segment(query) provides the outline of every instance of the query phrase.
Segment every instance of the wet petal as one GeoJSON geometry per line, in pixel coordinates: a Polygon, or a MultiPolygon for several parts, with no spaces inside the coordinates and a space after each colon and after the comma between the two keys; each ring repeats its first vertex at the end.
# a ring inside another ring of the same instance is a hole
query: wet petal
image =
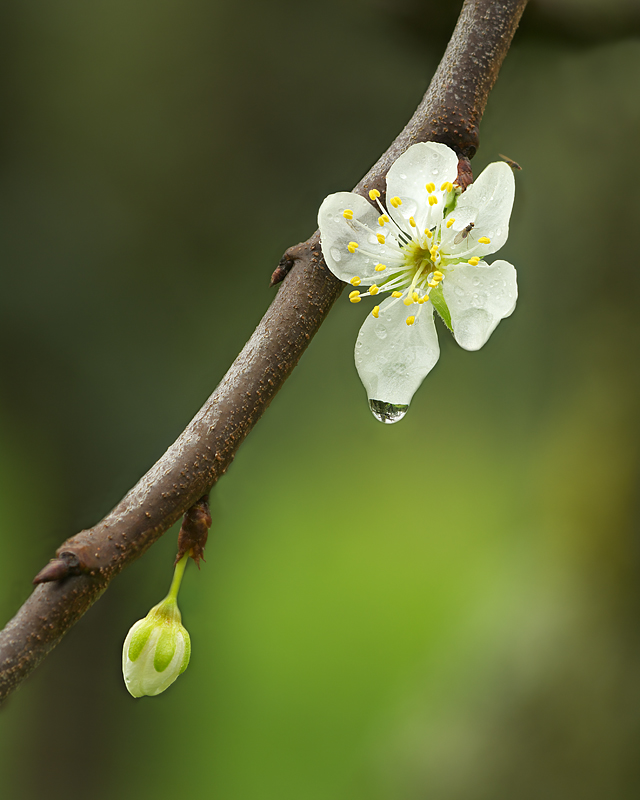
{"type": "Polygon", "coordinates": [[[484,345],[501,319],[508,317],[515,308],[517,296],[516,270],[509,262],[499,260],[490,265],[482,263],[475,267],[465,264],[456,265],[448,274],[443,283],[443,292],[450,312],[455,340],[466,350],[478,350],[484,345]]]}
{"type": "Polygon", "coordinates": [[[509,221],[515,195],[515,182],[512,169],[505,162],[497,162],[488,165],[478,178],[461,196],[453,213],[455,217],[469,216],[469,221],[474,221],[474,229],[463,245],[453,246],[448,254],[462,256],[467,258],[475,255],[481,257],[495,252],[501,248],[507,240],[509,221]],[[477,242],[480,237],[490,238],[490,243],[485,244],[477,242]]]}
{"type": "Polygon", "coordinates": [[[403,261],[403,257],[393,237],[388,235],[389,226],[385,226],[386,244],[380,244],[375,236],[382,230],[378,223],[380,212],[362,196],[348,192],[340,192],[328,196],[323,202],[318,213],[322,250],[328,267],[339,279],[349,283],[353,277],[360,277],[364,285],[372,285],[380,275],[375,272],[375,266],[381,262],[389,266],[399,266],[403,261]],[[356,242],[359,246],[352,254],[349,250],[350,242],[356,242]],[[353,218],[349,220],[342,215],[347,210],[352,210],[353,218]]]}
{"type": "Polygon", "coordinates": [[[405,306],[401,300],[389,298],[380,305],[379,317],[375,319],[370,313],[358,334],[355,351],[356,367],[370,399],[398,405],[408,405],[413,395],[425,377],[435,365],[439,356],[439,348],[431,304],[405,306]],[[415,324],[408,326],[406,321],[410,315],[416,316],[415,324]]]}
{"type": "Polygon", "coordinates": [[[421,232],[427,227],[431,227],[442,218],[445,193],[440,187],[446,182],[455,182],[457,175],[458,158],[454,151],[444,144],[429,142],[412,145],[395,162],[389,170],[387,177],[387,206],[389,215],[405,230],[410,230],[408,219],[414,217],[421,232]],[[403,203],[395,209],[390,201],[394,197],[399,197],[403,203]],[[435,190],[429,194],[426,188],[426,184],[434,184],[435,190]],[[437,203],[431,207],[428,199],[430,195],[436,198],[437,203]]]}

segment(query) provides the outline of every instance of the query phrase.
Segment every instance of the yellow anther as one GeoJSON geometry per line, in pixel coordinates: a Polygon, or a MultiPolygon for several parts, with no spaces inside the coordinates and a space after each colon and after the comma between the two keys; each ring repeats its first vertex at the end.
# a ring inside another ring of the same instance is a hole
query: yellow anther
{"type": "Polygon", "coordinates": [[[376,265],[375,270],[375,271],[380,272],[385,270],[387,265],[379,263],[381,264],[376,265]]]}
{"type": "Polygon", "coordinates": [[[375,306],[372,311],[372,316],[377,319],[379,316],[380,307],[379,306],[375,306]]]}
{"type": "Polygon", "coordinates": [[[434,244],[431,248],[429,252],[430,252],[431,258],[433,260],[435,259],[438,251],[438,246],[434,244]]]}
{"type": "Polygon", "coordinates": [[[409,306],[413,304],[413,302],[414,302],[412,297],[408,297],[402,302],[406,305],[404,306],[409,306]]]}
{"type": "Polygon", "coordinates": [[[379,292],[379,288],[378,286],[374,284],[369,288],[369,292],[371,295],[375,295],[379,292]]]}
{"type": "Polygon", "coordinates": [[[381,215],[378,220],[378,222],[380,226],[384,226],[384,224],[390,221],[390,218],[385,214],[386,215],[381,215]]]}
{"type": "Polygon", "coordinates": [[[478,257],[473,257],[467,262],[472,266],[477,266],[480,260],[478,257]]]}
{"type": "Polygon", "coordinates": [[[428,282],[428,286],[432,288],[433,288],[437,287],[438,283],[437,281],[432,280],[428,282]]]}
{"type": "Polygon", "coordinates": [[[418,292],[414,290],[412,294],[412,297],[414,302],[418,302],[419,298],[419,296],[418,292]]]}
{"type": "Polygon", "coordinates": [[[421,298],[416,302],[421,305],[425,303],[424,298],[421,298]]]}
{"type": "Polygon", "coordinates": [[[406,324],[409,326],[413,325],[415,322],[415,316],[409,316],[406,320],[406,324]]]}
{"type": "Polygon", "coordinates": [[[484,236],[478,239],[478,242],[484,244],[490,244],[490,240],[488,237],[484,236]]]}
{"type": "Polygon", "coordinates": [[[416,227],[416,223],[414,218],[412,215],[409,219],[409,222],[412,227],[416,227]]]}
{"type": "Polygon", "coordinates": [[[359,246],[357,242],[352,241],[348,243],[347,248],[350,253],[354,253],[355,251],[358,247],[359,246]]]}
{"type": "Polygon", "coordinates": [[[399,298],[402,297],[402,293],[398,291],[394,291],[391,296],[395,298],[399,298]]]}
{"type": "Polygon", "coordinates": [[[359,286],[361,283],[361,278],[358,276],[354,276],[351,280],[350,278],[350,283],[354,286],[359,286]]]}
{"type": "Polygon", "coordinates": [[[435,184],[432,182],[428,183],[427,183],[425,189],[430,193],[434,192],[435,188],[435,184]]]}
{"type": "Polygon", "coordinates": [[[357,303],[361,301],[361,297],[359,292],[355,291],[349,294],[349,298],[350,302],[355,303],[357,303]]]}
{"type": "Polygon", "coordinates": [[[443,279],[444,275],[441,271],[437,270],[434,273],[434,279],[438,280],[436,281],[440,281],[443,279]]]}
{"type": "Polygon", "coordinates": [[[454,218],[451,218],[447,221],[446,226],[448,228],[449,228],[454,224],[455,220],[454,218]]]}
{"type": "Polygon", "coordinates": [[[438,201],[436,196],[434,195],[430,195],[428,199],[429,203],[431,206],[436,205],[438,201]]]}
{"type": "Polygon", "coordinates": [[[424,299],[423,297],[424,302],[430,301],[429,300],[430,298],[428,294],[425,294],[424,299]]]}
{"type": "Polygon", "coordinates": [[[429,229],[425,229],[425,234],[427,237],[428,238],[432,238],[433,234],[429,229]]]}
{"type": "Polygon", "coordinates": [[[353,211],[349,209],[345,209],[343,213],[343,217],[350,220],[353,219],[353,211]]]}
{"type": "Polygon", "coordinates": [[[450,182],[444,182],[441,187],[441,191],[445,191],[449,192],[453,191],[453,184],[450,182]]]}
{"type": "Polygon", "coordinates": [[[391,205],[395,208],[396,208],[402,204],[402,203],[401,199],[397,196],[393,196],[389,201],[391,205]]]}
{"type": "Polygon", "coordinates": [[[382,234],[377,234],[377,239],[380,244],[385,244],[385,236],[382,234]]]}
{"type": "Polygon", "coordinates": [[[379,191],[375,189],[373,189],[369,191],[369,196],[372,201],[374,201],[380,197],[381,196],[379,191]]]}

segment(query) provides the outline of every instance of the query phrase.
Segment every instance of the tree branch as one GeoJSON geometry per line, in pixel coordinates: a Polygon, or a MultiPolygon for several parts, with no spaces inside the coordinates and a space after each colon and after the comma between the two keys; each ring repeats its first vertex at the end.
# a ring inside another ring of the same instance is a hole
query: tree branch
{"type": "MultiPolygon", "coordinates": [[[[282,386],[345,286],[324,265],[318,231],[307,241],[287,251],[280,265],[294,265],[260,324],[210,398],[173,445],[103,521],[67,540],[57,551],[57,558],[39,574],[34,592],[0,634],[0,703],[41,661],[107,588],[110,582],[123,568],[140,556],[201,497],[205,496],[232,462],[238,448],[282,386]]],[[[478,128],[489,94],[510,45],[527,0],[466,0],[448,47],[424,97],[407,126],[353,191],[363,194],[375,187],[384,195],[386,173],[397,157],[416,141],[440,141],[459,152],[463,173],[470,173],[468,162],[478,148],[478,128]]]]}

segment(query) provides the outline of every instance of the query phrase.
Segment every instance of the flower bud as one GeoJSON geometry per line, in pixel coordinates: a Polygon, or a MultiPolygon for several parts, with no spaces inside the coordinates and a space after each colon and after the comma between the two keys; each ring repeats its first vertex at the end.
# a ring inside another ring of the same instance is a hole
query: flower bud
{"type": "Polygon", "coordinates": [[[146,617],[136,622],[130,630],[125,640],[123,650],[123,673],[126,686],[132,697],[155,696],[166,690],[188,666],[191,651],[190,636],[181,623],[181,615],[174,597],[170,596],[152,608],[146,617]]]}

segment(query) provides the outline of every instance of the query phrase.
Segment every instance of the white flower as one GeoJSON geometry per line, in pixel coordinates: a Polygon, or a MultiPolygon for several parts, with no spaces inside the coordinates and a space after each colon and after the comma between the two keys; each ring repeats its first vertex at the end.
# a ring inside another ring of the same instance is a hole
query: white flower
{"type": "Polygon", "coordinates": [[[368,194],[377,207],[358,194],[342,192],[327,196],[320,208],[318,217],[323,253],[328,267],[340,280],[369,289],[350,292],[350,301],[357,304],[363,297],[392,292],[366,319],[357,338],[355,356],[357,369],[368,395],[371,410],[379,420],[390,423],[402,419],[417,388],[439,359],[439,348],[433,315],[434,307],[463,348],[475,351],[484,345],[500,320],[512,314],[517,300],[516,270],[509,262],[499,260],[487,265],[483,257],[499,250],[506,241],[515,188],[512,170],[505,162],[491,163],[463,194],[453,184],[457,177],[458,156],[446,145],[431,142],[412,145],[391,167],[387,176],[387,209],[380,204],[380,193],[374,189],[368,194]]]}
{"type": "Polygon", "coordinates": [[[147,616],[134,624],[127,635],[123,648],[123,673],[126,686],[132,697],[154,696],[166,690],[187,667],[190,659],[191,646],[189,634],[181,623],[181,615],[174,598],[169,597],[151,609],[147,616]]]}

